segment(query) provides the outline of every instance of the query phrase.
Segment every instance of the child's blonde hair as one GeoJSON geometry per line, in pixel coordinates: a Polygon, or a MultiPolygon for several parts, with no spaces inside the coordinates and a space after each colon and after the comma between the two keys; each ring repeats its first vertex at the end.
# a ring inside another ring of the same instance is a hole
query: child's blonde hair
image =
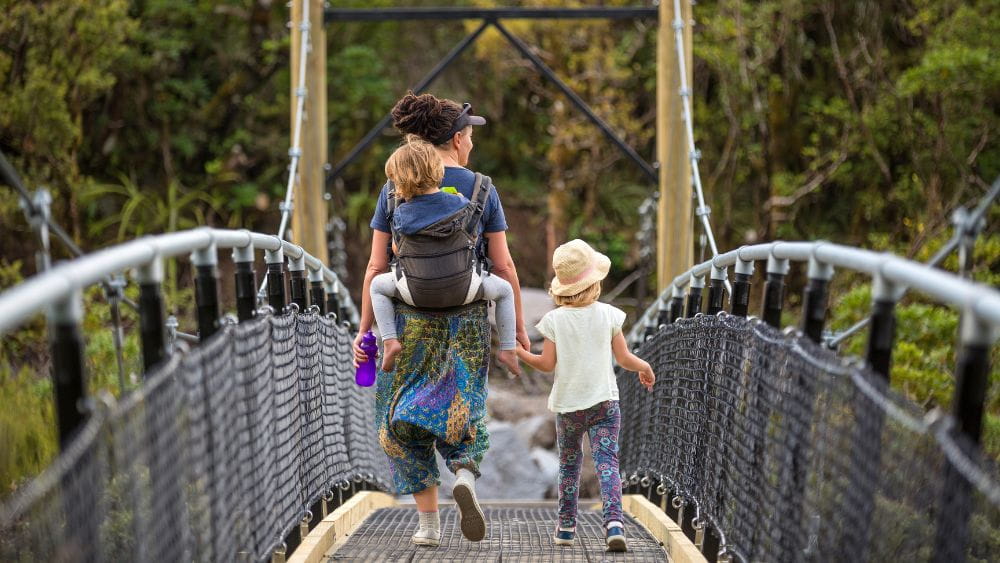
{"type": "Polygon", "coordinates": [[[385,163],[385,172],[388,178],[394,183],[396,196],[406,200],[438,187],[444,176],[444,165],[438,152],[431,144],[416,135],[407,135],[402,145],[394,151],[385,163]]]}
{"type": "Polygon", "coordinates": [[[583,307],[591,304],[597,301],[601,294],[602,288],[602,283],[598,281],[580,292],[573,295],[565,296],[555,295],[549,292],[557,306],[583,307]]]}

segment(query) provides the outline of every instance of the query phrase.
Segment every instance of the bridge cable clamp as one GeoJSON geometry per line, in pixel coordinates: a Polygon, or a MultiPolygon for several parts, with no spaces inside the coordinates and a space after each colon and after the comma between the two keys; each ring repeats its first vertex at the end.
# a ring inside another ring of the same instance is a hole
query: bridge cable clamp
{"type": "Polygon", "coordinates": [[[696,208],[695,213],[697,216],[702,217],[709,216],[711,213],[711,208],[705,204],[704,206],[700,206],[696,208]]]}

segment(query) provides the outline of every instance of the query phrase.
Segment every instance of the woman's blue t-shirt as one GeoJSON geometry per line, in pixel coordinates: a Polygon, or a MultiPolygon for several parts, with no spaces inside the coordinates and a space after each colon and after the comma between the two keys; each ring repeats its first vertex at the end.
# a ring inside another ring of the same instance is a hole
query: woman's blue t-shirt
{"type": "MultiPolygon", "coordinates": [[[[445,167],[445,173],[440,186],[443,192],[418,196],[398,206],[394,212],[393,223],[403,234],[410,234],[418,231],[453,213],[465,205],[472,196],[475,174],[464,167],[445,167]],[[456,193],[465,197],[456,197],[456,193]]],[[[508,228],[499,196],[495,188],[490,191],[480,224],[482,228],[480,232],[497,232],[504,231],[508,228]]],[[[381,190],[374,215],[370,224],[370,228],[387,233],[392,232],[388,216],[388,182],[381,190]]]]}

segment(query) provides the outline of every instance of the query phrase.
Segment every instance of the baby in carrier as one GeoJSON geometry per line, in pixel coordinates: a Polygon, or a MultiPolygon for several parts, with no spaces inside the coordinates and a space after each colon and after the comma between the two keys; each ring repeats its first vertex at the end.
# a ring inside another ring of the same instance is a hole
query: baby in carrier
{"type": "Polygon", "coordinates": [[[384,170],[390,181],[389,208],[392,236],[392,256],[391,271],[374,277],[370,289],[375,319],[383,340],[382,371],[391,371],[402,348],[397,336],[393,298],[397,298],[410,305],[422,309],[442,309],[464,305],[483,299],[496,301],[496,320],[500,341],[499,361],[516,375],[520,375],[515,348],[515,311],[512,288],[509,283],[485,270],[479,253],[480,223],[491,185],[490,179],[477,173],[471,201],[462,195],[442,192],[439,187],[444,175],[444,165],[434,146],[414,135],[408,135],[405,141],[387,160],[384,170]]]}

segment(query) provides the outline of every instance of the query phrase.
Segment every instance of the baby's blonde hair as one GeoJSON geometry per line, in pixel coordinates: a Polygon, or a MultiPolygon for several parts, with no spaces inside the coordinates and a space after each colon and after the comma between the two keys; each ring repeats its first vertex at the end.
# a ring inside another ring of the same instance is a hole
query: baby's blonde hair
{"type": "Polygon", "coordinates": [[[385,172],[387,176],[394,184],[397,197],[407,200],[438,187],[444,176],[444,165],[438,152],[431,144],[416,135],[407,135],[402,145],[394,151],[385,163],[385,172]]]}
{"type": "Polygon", "coordinates": [[[562,296],[551,294],[551,288],[549,292],[557,306],[583,307],[591,304],[597,301],[601,294],[602,288],[602,283],[598,281],[580,292],[573,295],[566,296],[562,296]]]}

